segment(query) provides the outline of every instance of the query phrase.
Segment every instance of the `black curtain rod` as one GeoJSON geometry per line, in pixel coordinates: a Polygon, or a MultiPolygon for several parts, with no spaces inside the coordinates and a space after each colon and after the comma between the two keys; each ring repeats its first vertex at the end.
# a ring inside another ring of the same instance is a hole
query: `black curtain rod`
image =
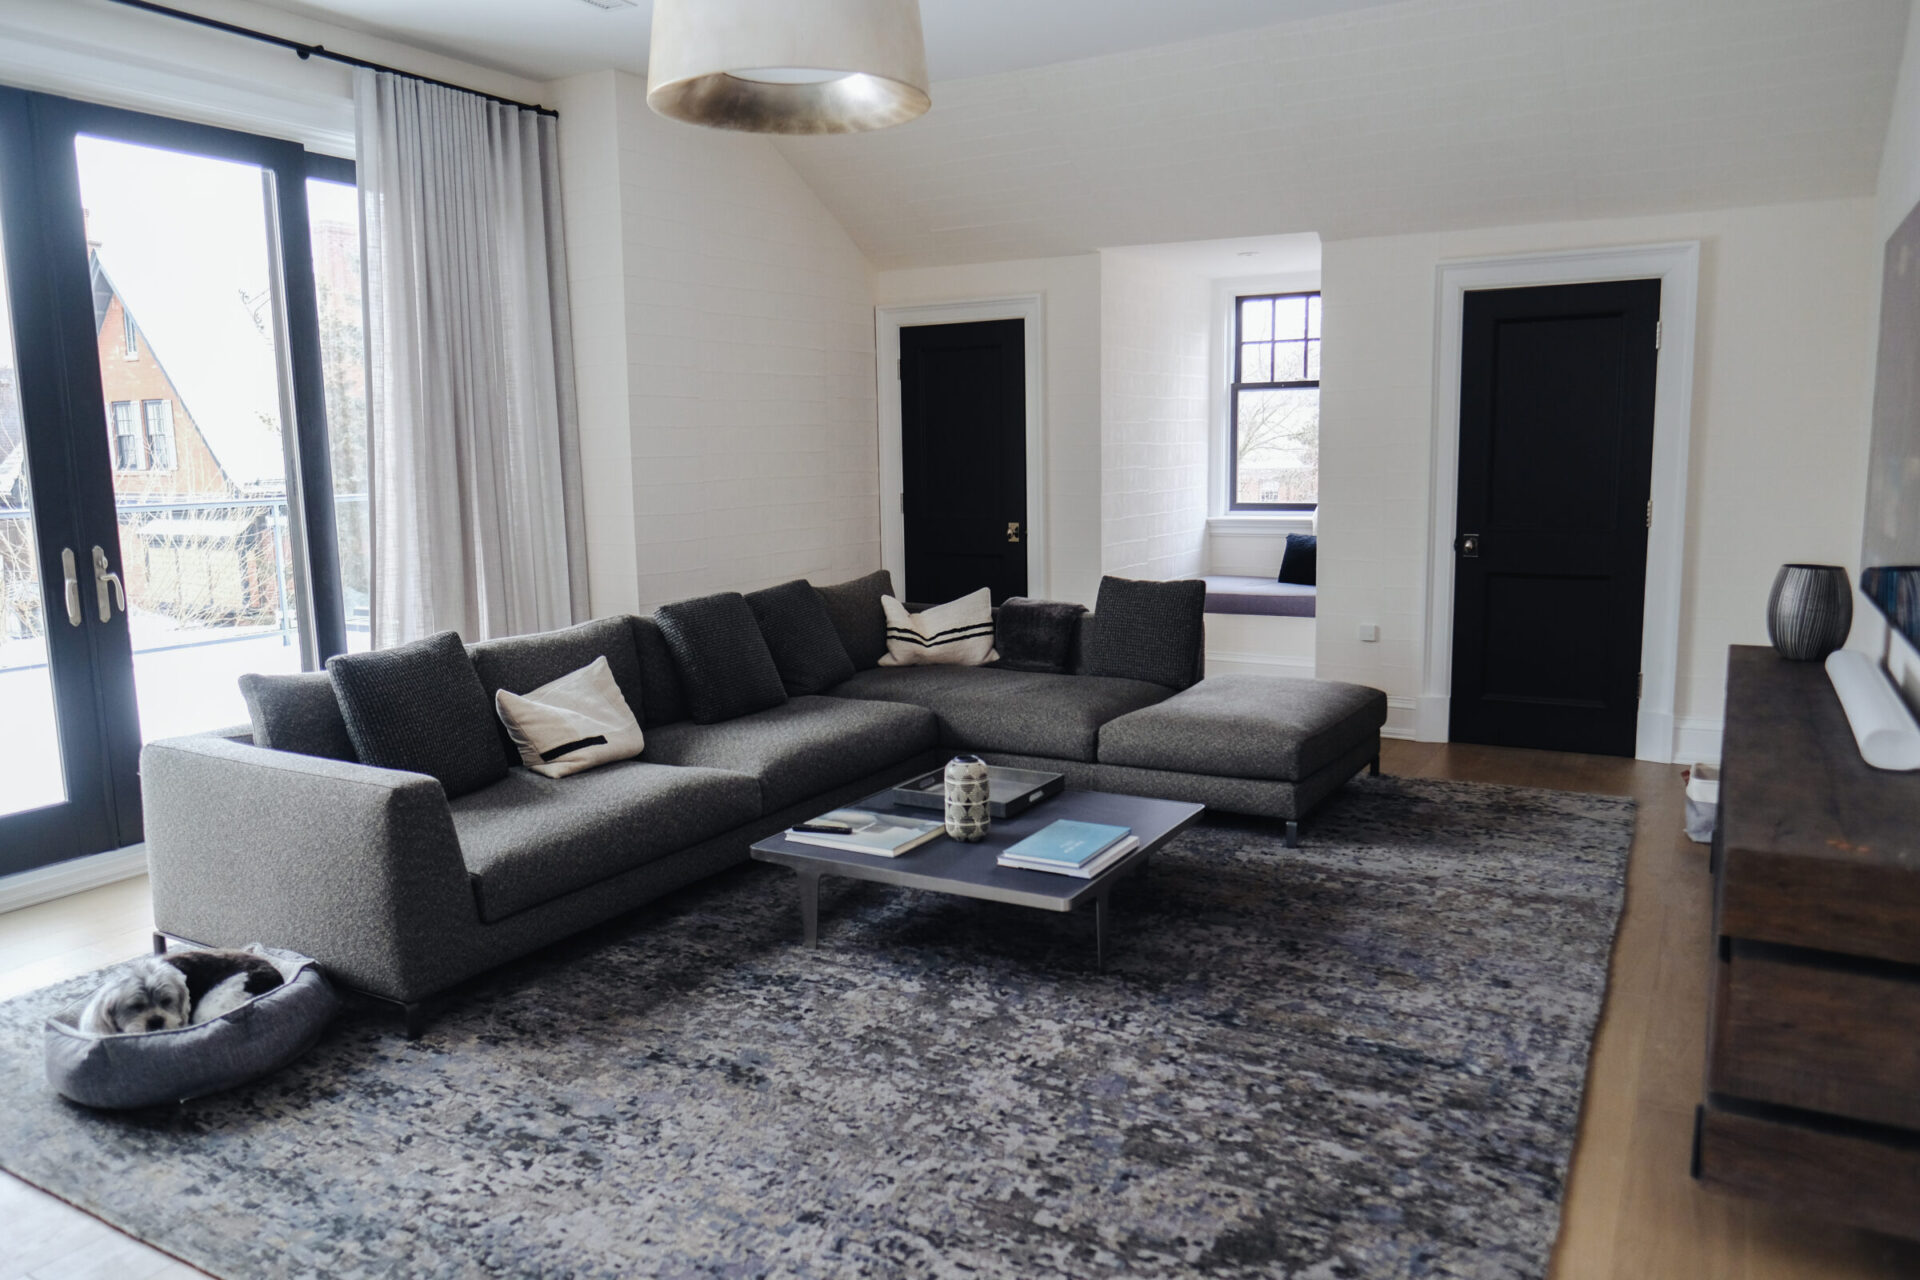
{"type": "Polygon", "coordinates": [[[305,44],[279,36],[144,0],[111,0],[115,3],[290,50],[303,60],[317,57],[346,65],[392,74],[416,81],[475,95],[500,104],[534,112],[546,116],[557,117],[559,113],[552,108],[522,102],[327,49],[317,44],[305,44]]]}

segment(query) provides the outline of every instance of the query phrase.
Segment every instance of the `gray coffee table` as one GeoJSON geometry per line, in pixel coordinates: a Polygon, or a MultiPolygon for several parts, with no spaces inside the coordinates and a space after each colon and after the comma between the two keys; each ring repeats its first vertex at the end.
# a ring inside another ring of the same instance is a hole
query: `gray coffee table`
{"type": "MultiPolygon", "coordinates": [[[[1065,913],[1091,900],[1094,909],[1097,962],[1105,965],[1110,892],[1117,880],[1144,867],[1154,851],[1202,816],[1204,805],[1069,789],[1016,817],[994,820],[987,840],[969,845],[944,836],[897,858],[837,850],[789,840],[783,832],[752,845],[752,858],[793,868],[797,872],[804,939],[809,948],[818,946],[818,886],[822,876],[839,876],[1065,913]],[[1137,850],[1091,879],[997,866],[998,855],[1011,845],[1061,818],[1129,827],[1140,842],[1137,850]]],[[[882,791],[849,806],[919,817],[933,816],[926,810],[894,806],[890,791],[882,791]]]]}

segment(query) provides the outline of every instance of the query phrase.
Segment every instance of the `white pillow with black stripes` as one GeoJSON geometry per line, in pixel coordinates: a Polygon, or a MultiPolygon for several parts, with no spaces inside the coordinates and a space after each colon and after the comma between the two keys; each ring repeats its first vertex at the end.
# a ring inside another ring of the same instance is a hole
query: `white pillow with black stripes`
{"type": "Polygon", "coordinates": [[[880,666],[937,665],[977,666],[997,659],[990,590],[984,587],[974,593],[918,613],[909,612],[894,596],[882,596],[881,603],[886,616],[888,653],[878,661],[880,666]]]}
{"type": "Polygon", "coordinates": [[[609,662],[603,655],[592,663],[522,695],[501,688],[496,695],[496,710],[527,767],[546,776],[559,778],[611,762],[639,756],[645,746],[642,731],[611,672],[609,662]]]}

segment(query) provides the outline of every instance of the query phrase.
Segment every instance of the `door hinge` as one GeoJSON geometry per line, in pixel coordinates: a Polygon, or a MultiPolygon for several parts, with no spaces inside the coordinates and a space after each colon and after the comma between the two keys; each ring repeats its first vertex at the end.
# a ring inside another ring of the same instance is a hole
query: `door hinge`
{"type": "Polygon", "coordinates": [[[1663,321],[1656,321],[1655,339],[1654,346],[1657,351],[1662,347],[1663,332],[1663,321]]]}
{"type": "Polygon", "coordinates": [[[1653,501],[1649,499],[1646,507],[1645,524],[1645,528],[1650,530],[1653,505],[1653,501]]]}

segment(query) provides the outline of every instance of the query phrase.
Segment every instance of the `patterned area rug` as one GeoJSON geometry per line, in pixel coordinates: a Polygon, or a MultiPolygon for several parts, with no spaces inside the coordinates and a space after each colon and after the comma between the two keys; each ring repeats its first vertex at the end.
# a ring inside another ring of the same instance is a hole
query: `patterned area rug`
{"type": "Polygon", "coordinates": [[[91,1114],[49,1093],[39,1063],[42,1017],[92,986],[83,978],[0,1005],[0,1166],[219,1276],[1286,1277],[1538,1277],[1546,1271],[1618,914],[1634,812],[1628,799],[1379,777],[1355,782],[1307,826],[1308,847],[1287,851],[1265,826],[1214,819],[1189,832],[1114,899],[1117,944],[1105,974],[1093,968],[1091,922],[871,885],[822,884],[822,949],[803,950],[791,874],[755,863],[464,990],[417,1043],[374,1013],[347,1015],[304,1060],[269,1081],[172,1110],[91,1114]]]}

